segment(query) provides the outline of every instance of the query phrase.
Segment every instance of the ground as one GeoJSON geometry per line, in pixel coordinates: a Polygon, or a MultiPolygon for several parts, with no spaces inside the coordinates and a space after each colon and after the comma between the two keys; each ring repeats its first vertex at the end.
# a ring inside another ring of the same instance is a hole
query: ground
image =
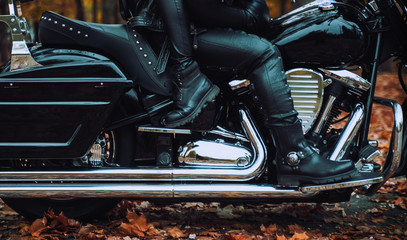
{"type": "MultiPolygon", "coordinates": [[[[239,205],[212,203],[202,203],[156,204],[144,201],[136,201],[124,200],[105,216],[89,221],[79,221],[49,212],[42,218],[34,220],[27,220],[2,203],[0,203],[0,239],[80,239],[84,240],[103,239],[115,240],[148,239],[216,239],[235,240],[258,239],[276,239],[280,240],[289,239],[336,239],[407,239],[407,182],[405,177],[400,177],[389,180],[375,195],[368,197],[363,195],[358,191],[353,192],[350,202],[331,204],[296,203],[249,205],[239,205]]],[[[375,106],[375,112],[372,118],[372,122],[370,138],[379,140],[379,148],[383,154],[377,161],[382,161],[388,149],[388,143],[387,139],[391,133],[392,121],[391,113],[388,109],[375,106]]],[[[405,96],[398,84],[395,75],[382,73],[379,77],[377,96],[394,99],[400,102],[404,100],[405,96]]]]}

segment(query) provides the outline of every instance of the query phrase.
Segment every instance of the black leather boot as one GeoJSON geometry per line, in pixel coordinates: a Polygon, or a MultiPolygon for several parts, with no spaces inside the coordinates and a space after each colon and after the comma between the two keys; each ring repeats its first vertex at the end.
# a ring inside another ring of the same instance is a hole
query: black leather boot
{"type": "Polygon", "coordinates": [[[277,157],[277,177],[279,185],[286,186],[298,186],[305,183],[314,184],[324,184],[343,181],[350,178],[357,173],[353,162],[349,160],[341,161],[332,161],[321,157],[306,141],[303,135],[301,124],[298,119],[293,125],[277,126],[272,127],[271,130],[278,152],[277,157]]]}
{"type": "Polygon", "coordinates": [[[206,102],[211,101],[218,95],[220,91],[218,87],[212,84],[203,73],[199,70],[198,64],[194,61],[193,61],[183,69],[178,71],[176,74],[175,88],[174,88],[176,96],[174,96],[175,102],[175,109],[165,115],[161,119],[161,124],[166,127],[178,127],[190,122],[200,113],[206,102]]]}
{"type": "Polygon", "coordinates": [[[344,161],[331,161],[320,156],[312,147],[308,145],[303,134],[301,123],[297,116],[298,114],[294,107],[290,89],[286,81],[285,74],[278,49],[271,47],[264,55],[266,57],[252,73],[249,77],[254,86],[254,93],[258,99],[266,118],[265,122],[265,126],[269,128],[272,134],[278,154],[277,165],[277,174],[278,184],[282,186],[298,186],[302,184],[324,184],[349,179],[352,175],[356,174],[354,163],[348,160],[344,161]]]}

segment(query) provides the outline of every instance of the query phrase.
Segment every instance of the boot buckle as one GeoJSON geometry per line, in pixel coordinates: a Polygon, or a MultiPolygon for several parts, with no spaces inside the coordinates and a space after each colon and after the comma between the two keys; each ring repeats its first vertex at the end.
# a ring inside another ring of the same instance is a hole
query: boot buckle
{"type": "Polygon", "coordinates": [[[300,162],[300,158],[301,159],[298,153],[296,152],[289,152],[287,155],[286,160],[288,165],[292,167],[298,166],[300,162]]]}

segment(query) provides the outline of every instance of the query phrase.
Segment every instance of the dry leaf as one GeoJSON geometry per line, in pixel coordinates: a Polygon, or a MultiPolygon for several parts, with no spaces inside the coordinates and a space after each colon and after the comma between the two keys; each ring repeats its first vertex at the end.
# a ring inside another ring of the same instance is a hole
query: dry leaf
{"type": "Polygon", "coordinates": [[[261,224],[261,228],[260,226],[262,232],[267,233],[271,235],[275,235],[276,231],[277,233],[277,229],[278,229],[276,224],[270,224],[266,229],[263,224],[262,226],[261,224]]]}
{"type": "Polygon", "coordinates": [[[277,235],[277,240],[289,240],[283,235],[277,235]]]}
{"type": "Polygon", "coordinates": [[[210,229],[206,231],[201,232],[197,235],[202,236],[208,236],[216,238],[220,237],[222,234],[215,232],[217,231],[213,228],[210,229]]]}
{"type": "Polygon", "coordinates": [[[41,233],[47,229],[46,223],[47,225],[47,220],[44,216],[42,219],[37,219],[33,222],[29,228],[28,232],[34,237],[39,237],[41,233]]]}
{"type": "Polygon", "coordinates": [[[79,229],[79,234],[87,234],[97,230],[97,227],[91,224],[87,224],[86,226],[81,227],[80,231],[79,229]]]}
{"type": "Polygon", "coordinates": [[[295,232],[293,236],[290,238],[288,239],[291,240],[305,240],[309,239],[309,238],[306,233],[307,232],[303,232],[301,233],[295,232]]]}
{"type": "Polygon", "coordinates": [[[169,235],[173,238],[177,238],[177,239],[182,237],[186,237],[188,235],[186,234],[181,230],[177,227],[175,225],[175,227],[167,231],[169,235]]]}

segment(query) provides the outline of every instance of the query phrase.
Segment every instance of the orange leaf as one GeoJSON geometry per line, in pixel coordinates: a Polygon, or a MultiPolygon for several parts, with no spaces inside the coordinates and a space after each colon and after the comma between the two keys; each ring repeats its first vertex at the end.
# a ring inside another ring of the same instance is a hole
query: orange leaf
{"type": "Polygon", "coordinates": [[[168,233],[172,238],[177,238],[177,239],[182,237],[186,237],[188,235],[184,234],[184,232],[177,227],[175,225],[175,227],[169,230],[168,233]]]}
{"type": "Polygon", "coordinates": [[[216,238],[221,236],[221,234],[214,231],[216,230],[213,228],[210,229],[206,231],[201,232],[197,235],[202,236],[208,236],[216,238]]]}
{"type": "Polygon", "coordinates": [[[283,235],[277,235],[277,240],[289,240],[283,235]]]}
{"type": "Polygon", "coordinates": [[[265,226],[263,225],[260,227],[262,232],[263,232],[267,233],[271,235],[275,235],[276,231],[277,233],[278,228],[276,224],[270,224],[267,228],[263,227],[265,226]]]}
{"type": "Polygon", "coordinates": [[[147,224],[147,219],[143,214],[139,216],[134,212],[132,212],[128,211],[126,218],[130,221],[128,222],[140,231],[145,232],[150,228],[153,226],[151,224],[147,224]]]}
{"type": "Polygon", "coordinates": [[[144,237],[145,235],[145,234],[137,229],[137,227],[134,227],[134,225],[126,223],[121,223],[121,225],[119,227],[120,231],[125,234],[131,236],[144,237]]]}
{"type": "Polygon", "coordinates": [[[289,239],[292,240],[306,240],[310,238],[306,235],[306,232],[301,233],[295,232],[293,236],[289,239]]]}
{"type": "Polygon", "coordinates": [[[235,238],[230,235],[224,235],[222,239],[223,240],[237,240],[235,238]]]}
{"type": "Polygon", "coordinates": [[[295,234],[297,232],[301,232],[301,233],[305,231],[302,227],[297,224],[293,224],[295,225],[290,225],[288,226],[289,230],[289,231],[291,234],[295,234]]]}
{"type": "Polygon", "coordinates": [[[407,198],[401,197],[399,197],[395,200],[393,200],[393,203],[398,206],[406,210],[407,210],[407,198]]]}
{"type": "Polygon", "coordinates": [[[145,233],[149,236],[156,236],[160,235],[160,232],[155,228],[151,228],[145,233]]]}
{"type": "Polygon", "coordinates": [[[29,228],[29,233],[34,237],[39,237],[42,232],[48,228],[46,227],[47,219],[45,217],[41,219],[36,219],[31,225],[29,228]]]}

